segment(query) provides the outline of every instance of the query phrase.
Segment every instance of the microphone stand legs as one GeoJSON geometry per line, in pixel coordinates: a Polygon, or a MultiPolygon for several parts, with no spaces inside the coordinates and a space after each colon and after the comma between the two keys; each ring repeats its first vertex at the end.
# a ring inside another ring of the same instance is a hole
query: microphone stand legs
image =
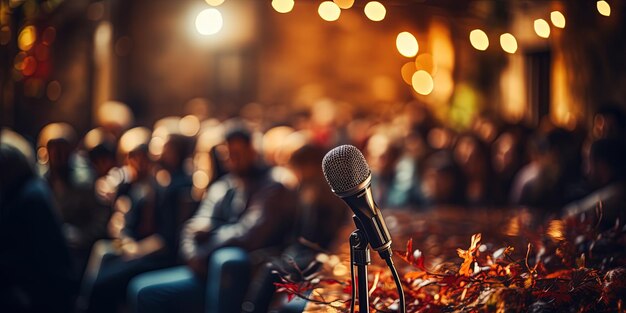
{"type": "MultiPolygon", "coordinates": [[[[350,252],[352,271],[354,274],[354,267],[357,266],[357,281],[355,285],[354,275],[352,275],[352,287],[354,291],[355,286],[358,288],[358,293],[359,313],[369,313],[369,301],[368,280],[367,267],[371,262],[369,246],[367,239],[363,231],[358,229],[350,234],[350,252]]],[[[352,298],[351,312],[354,312],[355,298],[352,298]]],[[[356,294],[353,291],[353,296],[356,294]]]]}

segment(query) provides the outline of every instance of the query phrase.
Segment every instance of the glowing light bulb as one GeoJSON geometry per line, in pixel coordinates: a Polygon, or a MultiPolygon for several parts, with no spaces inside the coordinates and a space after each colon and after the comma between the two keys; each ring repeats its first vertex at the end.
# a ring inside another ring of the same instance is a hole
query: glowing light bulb
{"type": "Polygon", "coordinates": [[[271,4],[274,9],[278,12],[281,13],[286,13],[291,12],[295,4],[294,0],[273,0],[271,4]]]}
{"type": "Polygon", "coordinates": [[[414,73],[412,77],[412,84],[414,89],[417,93],[422,95],[426,95],[430,94],[433,90],[434,86],[433,78],[429,73],[423,70],[419,70],[414,73]]]}
{"type": "Polygon", "coordinates": [[[508,33],[505,33],[500,36],[500,44],[503,50],[508,53],[512,54],[515,53],[518,47],[516,39],[512,34],[508,33]]]}
{"type": "Polygon", "coordinates": [[[559,11],[554,11],[550,13],[550,18],[553,25],[558,28],[564,28],[566,23],[566,21],[564,15],[559,11]]]}
{"type": "Polygon", "coordinates": [[[381,21],[385,18],[386,14],[386,9],[383,4],[377,1],[370,1],[365,5],[364,10],[365,15],[371,20],[374,21],[381,21]]]}
{"type": "Polygon", "coordinates": [[[489,40],[485,32],[479,29],[475,29],[470,32],[470,42],[473,47],[478,50],[483,51],[487,49],[489,45],[489,40]]]}
{"type": "Polygon", "coordinates": [[[327,21],[335,21],[339,18],[341,13],[341,9],[334,2],[330,1],[324,1],[319,5],[318,9],[318,13],[322,19],[326,20],[327,21]]]}
{"type": "Polygon", "coordinates": [[[223,19],[221,14],[219,10],[213,8],[209,8],[202,11],[198,14],[195,21],[195,25],[198,32],[202,35],[212,35],[218,33],[222,29],[223,25],[223,19]]]}
{"type": "Polygon", "coordinates": [[[534,22],[534,29],[536,33],[539,37],[546,38],[548,38],[550,34],[550,27],[548,23],[543,19],[536,19],[534,22]]]}
{"type": "Polygon", "coordinates": [[[411,33],[407,32],[402,32],[397,35],[396,41],[396,46],[399,53],[406,57],[413,57],[418,54],[419,47],[418,43],[415,37],[411,33]]]}
{"type": "Polygon", "coordinates": [[[604,16],[610,16],[611,12],[611,8],[608,2],[607,2],[603,0],[599,0],[601,1],[597,1],[596,5],[599,13],[604,16]]]}

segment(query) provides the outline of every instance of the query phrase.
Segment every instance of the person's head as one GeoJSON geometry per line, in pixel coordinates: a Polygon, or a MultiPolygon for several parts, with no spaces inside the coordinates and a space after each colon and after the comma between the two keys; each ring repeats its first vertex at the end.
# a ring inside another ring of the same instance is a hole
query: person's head
{"type": "Polygon", "coordinates": [[[623,136],[626,129],[626,115],[622,109],[616,104],[604,104],[596,113],[594,117],[592,131],[593,138],[604,138],[615,137],[619,138],[623,136]]]}
{"type": "Polygon", "coordinates": [[[323,179],[323,176],[321,168],[322,160],[325,154],[325,150],[323,148],[313,145],[307,144],[295,151],[291,156],[289,164],[300,183],[311,181],[319,179],[323,179]]]}
{"type": "Polygon", "coordinates": [[[599,139],[592,144],[590,152],[589,168],[588,177],[591,183],[598,187],[604,186],[612,182],[625,179],[626,177],[626,163],[623,161],[626,160],[626,148],[622,140],[606,138],[608,139],[599,139]]]}
{"type": "Polygon", "coordinates": [[[246,176],[254,168],[257,161],[257,153],[253,145],[251,132],[243,127],[236,127],[230,129],[225,136],[226,144],[228,152],[228,156],[226,160],[226,164],[229,171],[230,172],[238,176],[246,176]]]}
{"type": "Polygon", "coordinates": [[[462,171],[454,161],[451,155],[448,151],[443,150],[434,153],[426,158],[422,177],[421,178],[421,191],[429,203],[434,204],[460,204],[464,201],[466,184],[466,180],[462,171]]]}
{"type": "Polygon", "coordinates": [[[166,170],[170,171],[174,171],[182,169],[185,161],[188,158],[191,145],[190,139],[182,135],[174,134],[170,134],[167,139],[163,147],[162,155],[160,155],[159,162],[166,170]]]}
{"type": "Polygon", "coordinates": [[[487,145],[480,140],[476,135],[466,134],[461,136],[457,141],[453,152],[455,160],[469,178],[486,178],[486,176],[490,174],[491,170],[489,159],[489,151],[487,145]]]}
{"type": "Polygon", "coordinates": [[[107,174],[109,170],[116,166],[116,161],[115,148],[113,144],[107,142],[103,142],[91,148],[87,153],[90,161],[92,165],[97,177],[101,177],[107,174]]]}
{"type": "Polygon", "coordinates": [[[399,160],[402,155],[403,150],[400,142],[380,133],[377,133],[370,137],[367,143],[366,150],[366,155],[368,163],[373,173],[383,176],[392,175],[399,160]]]}
{"type": "Polygon", "coordinates": [[[146,144],[141,144],[132,150],[128,152],[127,157],[127,164],[132,170],[138,179],[139,178],[144,177],[149,174],[152,162],[149,156],[148,147],[146,144]]]}
{"type": "Polygon", "coordinates": [[[48,154],[48,161],[49,167],[51,171],[64,171],[69,170],[70,166],[70,159],[73,148],[70,142],[64,138],[55,138],[48,141],[46,147],[48,154]]]}

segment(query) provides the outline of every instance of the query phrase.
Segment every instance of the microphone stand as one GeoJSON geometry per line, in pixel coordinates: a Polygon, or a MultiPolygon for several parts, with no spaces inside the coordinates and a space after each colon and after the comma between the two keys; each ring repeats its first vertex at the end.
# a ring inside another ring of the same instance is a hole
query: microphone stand
{"type": "MultiPolygon", "coordinates": [[[[358,289],[359,313],[369,313],[369,300],[367,267],[371,262],[370,256],[369,243],[363,231],[357,228],[350,236],[350,247],[352,291],[352,295],[351,312],[354,313],[355,303],[355,287],[354,266],[357,266],[357,279],[356,286],[358,289]]],[[[355,217],[355,222],[358,224],[355,217]]]]}
{"type": "MultiPolygon", "coordinates": [[[[359,313],[369,313],[369,297],[367,268],[371,261],[370,255],[369,242],[365,233],[361,228],[361,223],[357,216],[353,214],[353,219],[356,226],[356,230],[352,232],[349,239],[350,243],[350,254],[351,274],[352,290],[351,313],[355,313],[355,303],[356,295],[355,284],[358,290],[359,313]],[[356,280],[355,278],[354,267],[357,267],[356,280]]],[[[399,296],[399,312],[406,313],[405,298],[401,282],[398,274],[390,255],[385,260],[394,278],[399,296]]]]}

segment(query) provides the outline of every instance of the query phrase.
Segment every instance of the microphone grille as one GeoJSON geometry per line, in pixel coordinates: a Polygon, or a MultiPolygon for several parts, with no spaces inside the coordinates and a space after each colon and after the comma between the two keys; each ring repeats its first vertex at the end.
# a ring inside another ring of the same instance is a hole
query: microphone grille
{"type": "Polygon", "coordinates": [[[370,175],[370,170],[362,153],[355,147],[351,145],[341,145],[329,151],[324,157],[322,163],[322,167],[325,178],[332,189],[335,193],[342,193],[356,187],[367,179],[370,175]]]}

